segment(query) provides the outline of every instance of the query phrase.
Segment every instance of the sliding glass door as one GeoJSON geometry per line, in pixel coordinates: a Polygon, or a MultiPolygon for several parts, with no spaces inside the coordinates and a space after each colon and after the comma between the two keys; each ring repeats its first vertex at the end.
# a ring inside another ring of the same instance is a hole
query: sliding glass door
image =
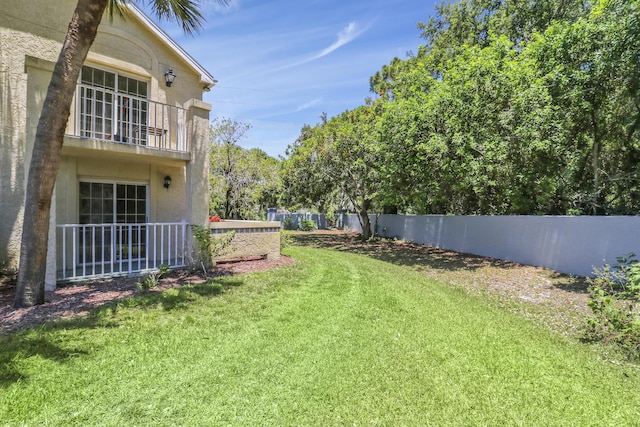
{"type": "Polygon", "coordinates": [[[146,256],[147,248],[147,231],[144,223],[148,222],[148,186],[144,184],[111,183],[99,182],[79,182],[79,224],[86,224],[80,235],[79,263],[106,263],[123,260],[140,260],[146,256]]]}

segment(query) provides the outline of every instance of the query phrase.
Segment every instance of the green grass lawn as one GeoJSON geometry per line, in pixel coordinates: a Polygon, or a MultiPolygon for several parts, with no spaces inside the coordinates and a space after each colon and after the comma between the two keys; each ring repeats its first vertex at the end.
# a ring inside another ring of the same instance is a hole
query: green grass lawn
{"type": "Polygon", "coordinates": [[[590,349],[496,306],[481,296],[469,296],[461,290],[442,285],[407,268],[362,255],[314,248],[294,247],[287,251],[298,260],[295,265],[272,271],[236,276],[125,301],[90,316],[0,338],[0,425],[183,425],[187,426],[212,425],[386,425],[637,425],[640,419],[640,374],[636,368],[604,362],[590,349]]]}

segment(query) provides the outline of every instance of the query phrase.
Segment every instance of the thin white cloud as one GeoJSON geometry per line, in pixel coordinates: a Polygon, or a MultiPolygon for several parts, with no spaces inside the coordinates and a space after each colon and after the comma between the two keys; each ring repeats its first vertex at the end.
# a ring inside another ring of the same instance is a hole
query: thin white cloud
{"type": "Polygon", "coordinates": [[[323,50],[318,54],[310,58],[307,62],[315,60],[323,57],[327,55],[336,50],[342,46],[354,40],[368,28],[360,28],[356,22],[352,21],[342,30],[338,34],[338,39],[331,45],[323,50]]]}
{"type": "Polygon", "coordinates": [[[276,70],[276,71],[280,71],[308,63],[319,59],[330,54],[331,53],[354,40],[370,28],[371,24],[364,26],[359,25],[356,21],[352,21],[337,34],[337,40],[332,44],[318,53],[312,56],[299,61],[288,64],[276,70]]]}
{"type": "Polygon", "coordinates": [[[317,98],[303,104],[296,108],[295,112],[299,112],[305,110],[314,106],[322,102],[322,98],[317,98]]]}

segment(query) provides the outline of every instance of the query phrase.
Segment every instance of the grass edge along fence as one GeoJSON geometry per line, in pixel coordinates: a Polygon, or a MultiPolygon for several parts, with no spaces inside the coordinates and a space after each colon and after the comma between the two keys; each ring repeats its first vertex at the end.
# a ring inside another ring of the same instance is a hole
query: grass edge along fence
{"type": "MultiPolygon", "coordinates": [[[[452,216],[437,215],[370,215],[372,231],[383,237],[391,237],[439,248],[548,268],[565,273],[591,277],[594,269],[601,267],[606,262],[613,264],[618,256],[630,253],[640,254],[640,217],[622,216],[452,216]]],[[[356,231],[362,231],[356,215],[347,215],[344,220],[346,228],[356,231]]]]}

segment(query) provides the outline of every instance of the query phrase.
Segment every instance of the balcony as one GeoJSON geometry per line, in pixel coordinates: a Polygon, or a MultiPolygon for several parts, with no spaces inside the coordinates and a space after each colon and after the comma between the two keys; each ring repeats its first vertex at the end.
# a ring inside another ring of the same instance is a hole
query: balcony
{"type": "Polygon", "coordinates": [[[65,224],[56,226],[57,258],[57,282],[65,282],[143,273],[156,270],[163,264],[176,268],[186,266],[188,259],[188,224],[180,222],[178,223],[142,223],[120,224],[65,224]]]}
{"type": "Polygon", "coordinates": [[[87,85],[79,84],[76,89],[76,93],[66,134],[70,136],[99,141],[105,141],[123,145],[177,153],[189,153],[189,148],[186,133],[187,114],[186,109],[149,100],[145,98],[87,85]]]}

